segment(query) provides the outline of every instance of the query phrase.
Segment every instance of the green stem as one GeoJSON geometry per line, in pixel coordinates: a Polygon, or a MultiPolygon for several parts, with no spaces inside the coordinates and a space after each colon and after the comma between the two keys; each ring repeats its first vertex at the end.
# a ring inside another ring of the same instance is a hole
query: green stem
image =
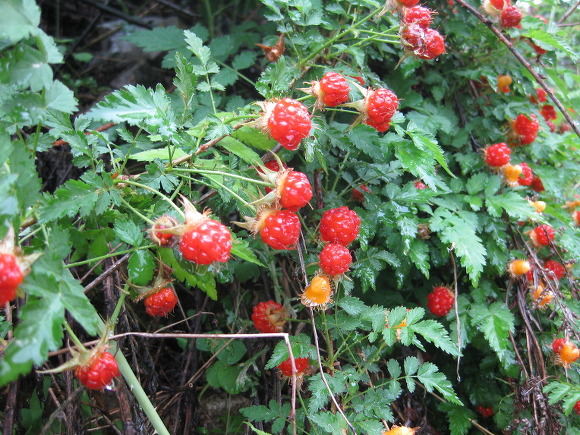
{"type": "Polygon", "coordinates": [[[65,320],[64,325],[64,326],[68,334],[69,334],[70,338],[80,351],[87,351],[86,347],[83,344],[78,338],[72,329],[69,325],[65,320]]]}
{"type": "Polygon", "coordinates": [[[211,174],[220,175],[226,177],[234,178],[246,181],[252,183],[260,185],[269,187],[273,187],[273,184],[265,181],[262,181],[251,178],[219,171],[208,170],[204,170],[189,168],[176,168],[172,171],[185,172],[195,173],[202,174],[211,174]]]}
{"type": "MultiPolygon", "coordinates": [[[[244,205],[252,209],[254,209],[254,207],[236,193],[226,186],[214,179],[210,178],[212,182],[213,182],[229,193],[237,199],[244,205]]],[[[201,180],[196,180],[190,177],[185,176],[183,175],[179,175],[182,177],[190,180],[193,182],[205,185],[213,189],[215,187],[214,186],[201,180]]]]}
{"type": "Polygon", "coordinates": [[[169,204],[173,208],[177,211],[182,218],[185,218],[183,211],[178,207],[166,196],[157,190],[145,185],[144,184],[129,180],[114,180],[114,184],[127,184],[142,188],[151,192],[159,196],[169,204]]]}
{"type": "Polygon", "coordinates": [[[114,325],[116,322],[125,299],[127,295],[127,290],[128,286],[126,283],[123,289],[124,290],[122,290],[114,311],[109,321],[110,325],[114,325]]]}
{"type": "Polygon", "coordinates": [[[125,199],[121,197],[121,202],[134,213],[150,225],[152,226],[156,223],[154,221],[148,218],[142,214],[128,203],[125,199]]]}
{"type": "Polygon", "coordinates": [[[151,248],[158,247],[158,245],[154,244],[138,247],[122,251],[118,251],[98,257],[93,258],[65,265],[65,267],[70,268],[95,262],[105,259],[117,256],[135,252],[139,250],[149,249],[151,248]]]}

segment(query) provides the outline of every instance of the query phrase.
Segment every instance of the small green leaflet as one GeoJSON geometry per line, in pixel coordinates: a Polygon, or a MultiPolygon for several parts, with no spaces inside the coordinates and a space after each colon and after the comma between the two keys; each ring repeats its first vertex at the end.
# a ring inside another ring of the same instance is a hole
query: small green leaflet
{"type": "Polygon", "coordinates": [[[529,204],[527,200],[514,191],[501,194],[496,194],[486,197],[486,206],[490,215],[494,217],[500,217],[503,209],[510,217],[519,220],[525,220],[529,218],[536,218],[537,220],[538,215],[533,207],[529,204]]]}
{"type": "Polygon", "coordinates": [[[271,435],[270,433],[263,431],[259,430],[252,425],[251,423],[247,422],[245,423],[252,429],[255,434],[260,435],[271,435]]]}
{"type": "Polygon", "coordinates": [[[445,399],[452,403],[459,405],[463,405],[454,392],[451,384],[444,374],[437,371],[438,370],[436,365],[432,363],[426,362],[421,365],[417,373],[417,378],[419,382],[421,382],[428,392],[432,392],[434,388],[439,391],[443,395],[445,399]]]}
{"type": "Polygon", "coordinates": [[[428,137],[419,129],[415,123],[411,121],[408,125],[406,132],[412,140],[416,147],[422,151],[431,155],[445,170],[450,176],[455,177],[451,172],[444,157],[443,152],[441,148],[435,139],[428,137]]]}
{"type": "Polygon", "coordinates": [[[168,161],[170,156],[173,158],[173,159],[177,159],[183,157],[187,155],[184,151],[178,148],[172,148],[171,156],[168,148],[161,148],[159,149],[155,149],[144,151],[137,153],[131,155],[130,158],[137,161],[144,162],[151,162],[155,160],[168,161]]]}
{"type": "Polygon", "coordinates": [[[460,259],[462,267],[465,267],[473,284],[477,284],[485,263],[486,250],[480,238],[476,233],[478,226],[478,219],[475,213],[460,210],[454,213],[440,206],[432,217],[430,225],[431,230],[438,232],[443,242],[448,243],[453,247],[455,252],[460,259]]]}
{"type": "Polygon", "coordinates": [[[475,419],[476,417],[474,413],[464,407],[449,403],[443,403],[439,405],[439,409],[446,412],[449,422],[449,426],[451,431],[451,435],[463,435],[467,434],[472,426],[471,419],[475,419]]]}
{"type": "Polygon", "coordinates": [[[509,340],[509,332],[513,333],[515,320],[514,316],[507,306],[500,302],[496,302],[490,305],[477,304],[473,306],[469,313],[473,323],[482,331],[490,346],[497,354],[501,362],[506,366],[510,364],[514,358],[512,354],[511,347],[509,340]]]}
{"type": "Polygon", "coordinates": [[[256,255],[251,249],[247,240],[236,238],[234,235],[234,241],[231,252],[231,255],[252,263],[253,263],[262,267],[267,267],[262,263],[260,262],[256,255]]]}
{"type": "Polygon", "coordinates": [[[566,415],[569,415],[577,401],[580,401],[580,386],[572,384],[558,382],[554,381],[545,386],[543,390],[544,393],[548,394],[549,398],[549,403],[553,405],[561,401],[566,415]]]}
{"type": "Polygon", "coordinates": [[[0,15],[0,39],[7,39],[15,43],[21,40],[31,34],[35,34],[38,30],[38,26],[40,22],[40,9],[34,0],[4,0],[2,6],[2,12],[0,15]]]}
{"type": "Polygon", "coordinates": [[[234,154],[245,162],[251,165],[259,166],[263,163],[259,155],[254,151],[250,148],[239,141],[232,137],[226,137],[220,141],[218,145],[223,148],[234,154]]]}

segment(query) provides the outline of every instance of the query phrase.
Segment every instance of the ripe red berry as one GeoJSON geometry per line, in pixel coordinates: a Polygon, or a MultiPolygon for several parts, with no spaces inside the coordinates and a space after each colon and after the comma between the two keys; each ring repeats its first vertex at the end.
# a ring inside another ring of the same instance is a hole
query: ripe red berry
{"type": "Polygon", "coordinates": [[[446,316],[452,308],[454,304],[455,299],[453,294],[449,288],[443,286],[439,287],[434,287],[432,292],[428,296],[428,307],[431,312],[435,315],[440,316],[446,316]]]}
{"type": "Polygon", "coordinates": [[[428,60],[434,59],[445,52],[445,42],[443,37],[438,31],[434,29],[429,28],[425,29],[424,36],[422,43],[415,47],[414,47],[413,51],[416,56],[421,59],[428,60]]]}
{"type": "Polygon", "coordinates": [[[498,143],[487,147],[484,152],[484,159],[487,164],[492,167],[498,168],[507,165],[510,161],[511,150],[506,143],[498,143]]]}
{"type": "Polygon", "coordinates": [[[557,118],[557,114],[555,108],[551,105],[547,104],[542,106],[541,111],[542,116],[543,116],[546,121],[554,120],[557,118]]]}
{"type": "Polygon", "coordinates": [[[355,211],[351,210],[345,206],[328,210],[324,212],[320,222],[320,233],[322,241],[329,242],[338,243],[346,246],[350,243],[355,240],[359,233],[360,219],[355,211]]]}
{"type": "MultiPolygon", "coordinates": [[[[281,171],[280,165],[279,165],[277,160],[275,158],[274,160],[270,160],[263,164],[268,169],[272,171],[277,172],[281,171]]],[[[265,187],[266,194],[272,191],[273,189],[269,187],[265,187]]],[[[288,169],[287,163],[283,162],[282,163],[283,169],[288,169]]],[[[265,172],[259,167],[257,167],[257,172],[261,173],[265,172]]]]}
{"type": "Polygon", "coordinates": [[[253,307],[253,311],[251,317],[255,327],[260,333],[275,333],[282,332],[286,321],[286,311],[282,305],[274,301],[270,300],[271,301],[261,302],[253,307]]]}
{"type": "Polygon", "coordinates": [[[492,408],[490,407],[484,407],[481,405],[477,405],[477,407],[476,407],[478,412],[483,418],[487,418],[493,416],[494,414],[494,412],[492,408]]]}
{"type": "Polygon", "coordinates": [[[2,308],[9,302],[15,299],[18,286],[22,283],[24,276],[15,256],[10,253],[0,253],[0,308],[2,308]]]}
{"type": "Polygon", "coordinates": [[[346,79],[342,75],[335,72],[326,72],[319,82],[319,86],[320,92],[319,97],[323,104],[329,107],[335,107],[347,101],[349,96],[350,88],[346,79]]]}
{"type": "Polygon", "coordinates": [[[101,390],[111,383],[112,379],[120,375],[117,363],[114,356],[108,352],[104,351],[96,354],[91,358],[87,364],[75,367],[75,375],[83,385],[92,390],[101,390]]]}
{"type": "Polygon", "coordinates": [[[540,102],[545,102],[547,99],[547,95],[546,91],[542,88],[536,88],[535,91],[535,96],[533,95],[530,96],[529,99],[532,104],[537,104],[540,102]]]}
{"type": "Polygon", "coordinates": [[[536,175],[535,174],[532,180],[531,187],[534,191],[535,191],[539,193],[543,192],[545,189],[543,185],[542,180],[536,175]]]}
{"type": "Polygon", "coordinates": [[[503,27],[510,28],[517,27],[520,23],[522,19],[522,14],[520,10],[515,6],[508,6],[501,11],[500,19],[503,27]]]}
{"type": "Polygon", "coordinates": [[[553,279],[560,280],[565,275],[566,271],[565,267],[560,263],[555,260],[551,259],[544,262],[544,268],[548,271],[547,275],[549,279],[553,279]]]}
{"type": "Polygon", "coordinates": [[[563,338],[558,338],[554,340],[552,344],[552,349],[554,353],[559,353],[564,345],[567,341],[567,339],[563,338]]]}
{"type": "Polygon", "coordinates": [[[397,96],[390,90],[384,88],[380,88],[374,91],[370,91],[365,98],[364,107],[364,117],[363,122],[381,132],[385,131],[389,128],[390,122],[398,107],[399,102],[397,96]]]}
{"type": "Polygon", "coordinates": [[[519,140],[522,145],[526,145],[532,143],[535,139],[540,126],[535,115],[527,116],[524,114],[519,114],[513,122],[513,129],[515,133],[519,138],[519,140]]]}
{"type": "Polygon", "coordinates": [[[339,275],[345,273],[349,268],[352,262],[352,257],[348,248],[340,244],[334,243],[330,243],[324,247],[319,256],[319,264],[323,272],[331,276],[339,275]]]}
{"type": "Polygon", "coordinates": [[[433,11],[428,8],[420,6],[416,6],[411,8],[406,9],[404,13],[404,22],[409,25],[411,24],[415,24],[425,29],[428,28],[432,21],[432,15],[433,11]]]}
{"type": "Polygon", "coordinates": [[[525,163],[524,164],[523,162],[518,165],[522,168],[522,172],[520,175],[518,179],[518,184],[520,185],[527,186],[531,185],[533,178],[533,172],[531,168],[525,163]]]}
{"type": "Polygon", "coordinates": [[[296,171],[290,171],[279,179],[277,190],[278,195],[280,199],[280,204],[285,208],[292,211],[296,211],[307,204],[312,197],[312,190],[311,185],[307,177],[304,173],[296,171]]]}
{"type": "Polygon", "coordinates": [[[491,5],[495,8],[499,10],[501,10],[505,7],[503,6],[508,6],[512,3],[511,2],[510,0],[490,0],[491,5]]]}
{"type": "Polygon", "coordinates": [[[573,214],[573,219],[576,226],[580,226],[580,211],[575,211],[573,214]]]}
{"type": "Polygon", "coordinates": [[[531,231],[530,236],[535,245],[541,246],[545,246],[549,245],[550,241],[554,241],[555,234],[554,229],[549,225],[545,224],[536,227],[531,231]]]}
{"type": "Polygon", "coordinates": [[[407,8],[410,8],[416,5],[419,1],[420,0],[397,0],[401,5],[407,8]]]}
{"type": "Polygon", "coordinates": [[[573,408],[577,415],[580,415],[580,400],[576,402],[573,408]]]}
{"type": "Polygon", "coordinates": [[[145,298],[144,303],[147,314],[153,317],[160,317],[167,316],[175,307],[178,300],[175,292],[171,287],[166,287],[153,294],[145,298]]]}
{"type": "MultiPolygon", "coordinates": [[[[308,358],[302,357],[300,358],[295,358],[294,363],[296,370],[296,376],[300,376],[304,374],[304,372],[308,369],[309,365],[308,358]]],[[[288,377],[292,377],[292,366],[291,359],[289,358],[280,364],[278,368],[283,375],[288,377]]]]}
{"type": "Polygon", "coordinates": [[[422,190],[427,188],[428,186],[421,181],[419,180],[414,183],[414,185],[417,190],[422,190]]]}
{"type": "Polygon", "coordinates": [[[214,262],[224,262],[228,261],[232,247],[232,237],[227,227],[218,221],[210,219],[204,219],[199,223],[187,229],[183,235],[180,242],[179,248],[182,254],[185,259],[201,265],[208,265],[214,262]]]}
{"type": "Polygon", "coordinates": [[[270,115],[266,114],[267,118],[267,129],[270,135],[283,147],[290,150],[297,149],[302,139],[309,135],[312,127],[310,115],[307,108],[301,103],[295,100],[288,98],[284,98],[276,103],[272,109],[270,115]]]}
{"type": "Polygon", "coordinates": [[[371,193],[371,190],[367,185],[363,184],[357,188],[353,188],[351,192],[351,195],[353,200],[361,203],[364,201],[365,197],[365,193],[371,193]]]}
{"type": "Polygon", "coordinates": [[[262,240],[271,247],[279,250],[294,249],[298,241],[300,235],[301,227],[300,221],[298,216],[295,212],[288,210],[269,210],[262,213],[259,219],[258,227],[262,240]]]}

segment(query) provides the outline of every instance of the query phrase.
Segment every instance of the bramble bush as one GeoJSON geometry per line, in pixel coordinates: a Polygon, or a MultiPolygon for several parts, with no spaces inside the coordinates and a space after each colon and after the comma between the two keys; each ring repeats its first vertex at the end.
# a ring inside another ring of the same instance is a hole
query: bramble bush
{"type": "Polygon", "coordinates": [[[67,48],[40,28],[40,9],[33,1],[5,0],[0,20],[0,164],[0,300],[3,304],[0,379],[6,393],[2,401],[4,432],[83,432],[105,427],[142,433],[389,433],[446,433],[580,433],[578,264],[580,212],[577,110],[579,102],[575,27],[578,16],[569,3],[550,0],[541,4],[503,1],[433,1],[421,8],[411,1],[238,0],[228,9],[205,2],[199,22],[186,30],[172,26],[133,31],[125,39],[147,52],[163,52],[162,67],[174,78],[172,87],[129,85],[109,93],[81,114],[74,91],[52,73],[67,48]],[[76,175],[52,191],[45,189],[35,161],[56,148],[69,151],[76,175]]]}

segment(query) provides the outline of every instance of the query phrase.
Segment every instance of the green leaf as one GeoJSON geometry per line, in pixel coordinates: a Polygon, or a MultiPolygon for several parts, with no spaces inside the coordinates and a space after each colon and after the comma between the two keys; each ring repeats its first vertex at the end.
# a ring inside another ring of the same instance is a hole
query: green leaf
{"type": "Polygon", "coordinates": [[[170,157],[177,159],[183,157],[187,155],[184,151],[178,148],[173,148],[170,155],[170,150],[167,146],[166,148],[162,148],[149,150],[133,154],[130,157],[131,159],[142,162],[152,162],[156,160],[168,161],[170,157]]]}
{"type": "Polygon", "coordinates": [[[237,156],[245,162],[251,165],[258,166],[263,163],[259,155],[254,151],[250,148],[239,141],[232,137],[226,137],[219,142],[219,146],[227,150],[237,156]]]}
{"type": "Polygon", "coordinates": [[[271,435],[270,433],[260,430],[256,428],[250,423],[247,422],[246,424],[252,429],[255,434],[260,435],[271,435]]]}
{"type": "Polygon", "coordinates": [[[40,23],[40,9],[34,0],[4,0],[2,3],[2,12],[0,15],[0,40],[7,39],[13,42],[18,42],[31,34],[35,34],[40,23]]]}
{"type": "Polygon", "coordinates": [[[457,345],[451,341],[447,332],[443,326],[438,322],[434,320],[424,320],[417,323],[410,325],[409,329],[423,337],[427,341],[433,344],[440,349],[452,355],[456,356],[460,355],[457,345]]]}
{"type": "Polygon", "coordinates": [[[494,217],[500,217],[503,209],[511,218],[517,220],[526,220],[531,218],[534,219],[538,217],[538,215],[533,207],[528,202],[528,201],[515,192],[508,192],[503,194],[490,196],[486,197],[486,206],[490,215],[494,217]]]}
{"type": "Polygon", "coordinates": [[[355,297],[343,297],[338,301],[338,305],[346,311],[349,315],[353,316],[357,316],[365,311],[368,307],[359,299],[355,297]]]}
{"type": "Polygon", "coordinates": [[[56,110],[67,113],[74,113],[78,108],[77,101],[73,93],[69,88],[59,81],[55,81],[45,90],[44,99],[45,108],[48,109],[56,110]]]}
{"type": "Polygon", "coordinates": [[[525,36],[531,38],[536,42],[540,42],[542,46],[545,45],[556,48],[565,52],[573,59],[577,59],[578,55],[570,46],[555,35],[551,34],[544,30],[539,28],[537,29],[530,29],[524,32],[523,31],[521,36],[525,36]]]}
{"type": "Polygon", "coordinates": [[[247,240],[238,238],[234,236],[234,242],[232,247],[231,254],[233,256],[260,266],[262,267],[266,267],[258,258],[254,252],[249,246],[249,242],[247,240]]]}
{"type": "Polygon", "coordinates": [[[173,82],[180,94],[185,105],[189,106],[193,97],[195,94],[197,82],[197,77],[193,72],[193,65],[187,61],[185,57],[180,53],[176,53],[175,57],[176,69],[176,76],[173,82]]]}
{"type": "Polygon", "coordinates": [[[118,220],[115,222],[114,229],[115,235],[122,241],[132,246],[140,246],[144,238],[142,230],[132,221],[128,220],[118,220]]]}
{"type": "Polygon", "coordinates": [[[257,83],[256,85],[256,89],[260,94],[266,98],[269,98],[286,94],[290,88],[290,84],[300,76],[300,71],[295,63],[291,63],[284,55],[277,62],[269,64],[257,83]]]}
{"type": "MultiPolygon", "coordinates": [[[[305,334],[300,334],[296,336],[290,336],[290,342],[294,358],[314,356],[314,349],[311,343],[311,338],[305,334]]],[[[281,340],[276,345],[272,355],[264,369],[268,370],[276,367],[289,358],[288,348],[285,341],[281,340]]]]}
{"type": "Polygon", "coordinates": [[[148,250],[140,250],[133,253],[129,258],[127,268],[130,281],[137,286],[144,286],[148,284],[152,281],[156,267],[156,260],[154,255],[148,250]]]}
{"type": "Polygon", "coordinates": [[[417,148],[431,155],[445,170],[449,175],[454,176],[449,169],[441,148],[436,141],[436,140],[421,134],[420,135],[421,130],[419,130],[412,120],[408,126],[406,132],[411,138],[417,148]]]}
{"type": "Polygon", "coordinates": [[[183,30],[174,26],[168,26],[166,27],[159,27],[149,30],[142,30],[136,31],[122,38],[140,47],[145,51],[151,52],[160,51],[168,51],[187,47],[184,41],[183,30]]]}
{"type": "Polygon", "coordinates": [[[64,307],[60,298],[44,298],[40,299],[30,298],[20,312],[20,322],[14,331],[14,338],[6,348],[0,364],[0,385],[4,385],[16,379],[19,375],[28,373],[34,365],[42,365],[48,357],[48,352],[59,348],[63,338],[62,323],[64,319],[64,307]]]}
{"type": "Polygon", "coordinates": [[[474,413],[464,407],[449,403],[443,403],[438,407],[445,412],[449,421],[449,428],[451,432],[451,435],[463,435],[467,434],[472,426],[471,420],[476,418],[474,413]]]}
{"type": "Polygon", "coordinates": [[[513,314],[506,305],[500,302],[495,302],[489,305],[478,304],[473,306],[469,313],[473,323],[478,329],[482,331],[490,346],[497,354],[500,360],[506,366],[513,361],[509,338],[509,332],[514,333],[515,323],[515,319],[513,314]]]}
{"type": "Polygon", "coordinates": [[[476,232],[478,228],[478,223],[477,214],[461,210],[453,213],[444,208],[440,207],[436,211],[431,220],[430,226],[431,230],[439,232],[442,241],[451,245],[457,255],[460,259],[461,265],[466,268],[472,283],[476,285],[482,272],[485,261],[486,250],[476,232]]]}
{"type": "Polygon", "coordinates": [[[422,364],[417,373],[417,378],[430,393],[435,389],[439,391],[443,395],[445,399],[452,403],[459,405],[463,405],[453,390],[452,386],[443,373],[438,372],[437,366],[431,363],[427,362],[422,364]]]}
{"type": "Polygon", "coordinates": [[[77,213],[84,217],[88,215],[95,207],[99,198],[100,192],[90,185],[78,180],[69,180],[64,186],[60,188],[55,192],[54,197],[48,199],[40,210],[40,223],[46,223],[66,217],[73,218],[77,213]]]}
{"type": "Polygon", "coordinates": [[[203,45],[203,40],[194,33],[186,29],[183,33],[185,37],[185,41],[189,50],[200,60],[202,66],[206,67],[210,59],[211,55],[211,51],[209,47],[203,45]]]}

